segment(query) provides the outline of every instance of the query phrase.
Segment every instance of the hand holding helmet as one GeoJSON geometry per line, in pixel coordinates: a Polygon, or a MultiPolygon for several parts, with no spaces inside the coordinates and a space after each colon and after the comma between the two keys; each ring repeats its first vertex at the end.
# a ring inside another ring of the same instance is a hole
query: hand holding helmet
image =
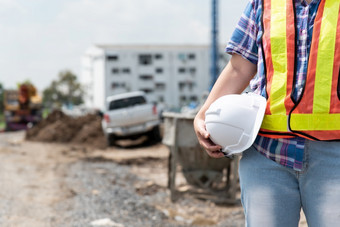
{"type": "Polygon", "coordinates": [[[213,102],[205,113],[205,123],[207,131],[210,135],[210,139],[216,144],[220,145],[222,147],[222,151],[226,156],[230,156],[241,153],[252,145],[256,137],[262,123],[266,106],[266,99],[259,95],[252,93],[247,93],[241,95],[235,94],[222,96],[213,102]]]}
{"type": "Polygon", "coordinates": [[[194,121],[194,126],[195,132],[197,136],[199,142],[201,146],[205,149],[209,156],[213,157],[214,158],[220,158],[224,157],[224,155],[221,151],[221,146],[219,145],[217,145],[211,141],[209,133],[206,130],[204,119],[205,118],[198,114],[195,118],[194,121]]]}

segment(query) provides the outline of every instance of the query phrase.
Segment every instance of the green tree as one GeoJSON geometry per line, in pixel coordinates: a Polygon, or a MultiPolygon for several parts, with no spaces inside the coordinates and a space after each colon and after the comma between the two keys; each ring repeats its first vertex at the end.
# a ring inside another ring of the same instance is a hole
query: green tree
{"type": "Polygon", "coordinates": [[[70,71],[63,71],[59,73],[57,80],[53,80],[50,85],[50,86],[46,88],[43,92],[43,102],[45,106],[49,107],[53,106],[70,105],[78,105],[83,103],[84,90],[81,85],[77,80],[77,76],[70,71]]]}
{"type": "Polygon", "coordinates": [[[17,82],[17,88],[19,89],[20,86],[25,84],[26,85],[30,85],[34,86],[34,85],[31,81],[30,79],[27,79],[21,82],[17,82]]]}

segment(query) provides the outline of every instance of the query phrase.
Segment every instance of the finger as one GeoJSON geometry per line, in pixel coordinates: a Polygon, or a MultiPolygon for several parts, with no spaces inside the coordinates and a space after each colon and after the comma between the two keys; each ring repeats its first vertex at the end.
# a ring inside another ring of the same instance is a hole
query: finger
{"type": "Polygon", "coordinates": [[[222,149],[222,147],[221,146],[214,143],[209,139],[201,138],[200,140],[200,144],[202,145],[205,150],[210,151],[218,151],[222,149]]]}
{"type": "Polygon", "coordinates": [[[198,135],[199,135],[204,138],[206,139],[209,138],[210,135],[209,134],[205,129],[204,127],[199,127],[198,131],[198,135]]]}
{"type": "Polygon", "coordinates": [[[222,151],[218,150],[220,151],[207,151],[208,155],[211,157],[216,158],[220,158],[224,157],[224,153],[223,155],[222,151]]]}
{"type": "Polygon", "coordinates": [[[220,150],[222,147],[220,145],[216,144],[209,138],[201,138],[202,145],[210,150],[220,150]]]}
{"type": "Polygon", "coordinates": [[[206,151],[208,155],[214,158],[219,158],[224,157],[224,154],[222,152],[222,147],[219,145],[217,145],[210,140],[209,138],[207,139],[204,138],[200,135],[198,136],[200,144],[206,151]]]}
{"type": "Polygon", "coordinates": [[[197,129],[197,135],[201,135],[203,137],[207,139],[210,136],[205,127],[205,125],[204,121],[198,121],[197,125],[196,123],[197,129]]]}
{"type": "Polygon", "coordinates": [[[221,150],[221,146],[217,145],[212,145],[205,143],[204,142],[203,148],[204,146],[205,150],[213,152],[214,151],[220,151],[221,150]]]}

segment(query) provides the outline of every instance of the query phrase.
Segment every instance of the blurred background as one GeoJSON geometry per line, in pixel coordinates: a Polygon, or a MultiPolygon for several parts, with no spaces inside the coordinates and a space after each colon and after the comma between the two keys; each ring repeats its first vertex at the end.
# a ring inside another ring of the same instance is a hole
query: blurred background
{"type": "Polygon", "coordinates": [[[0,226],[141,226],[244,226],[243,210],[241,206],[237,172],[238,159],[211,159],[200,147],[193,130],[192,120],[207,96],[218,75],[231,57],[225,53],[226,45],[246,5],[249,0],[69,0],[0,0],[0,161],[0,205],[0,226]]]}
{"type": "MultiPolygon", "coordinates": [[[[2,34],[0,41],[0,85],[1,89],[0,98],[3,99],[3,90],[18,90],[21,84],[29,83],[33,85],[43,104],[45,112],[51,111],[51,109],[65,107],[69,109],[79,105],[104,111],[105,107],[105,98],[111,95],[138,90],[146,91],[149,101],[160,103],[164,109],[178,111],[184,106],[197,106],[203,94],[210,89],[212,82],[230,58],[223,52],[227,42],[248,0],[233,2],[226,0],[220,1],[214,6],[214,1],[204,0],[171,0],[68,0],[52,1],[34,0],[30,1],[18,0],[0,0],[0,27],[2,34]],[[215,63],[212,62],[212,45],[215,45],[215,63]],[[212,76],[212,64],[216,64],[217,68],[212,76]],[[213,37],[213,20],[215,20],[215,37],[213,37]],[[76,96],[71,98],[65,96],[76,96]]],[[[2,99],[0,109],[4,108],[2,99]]]]}
{"type": "MultiPolygon", "coordinates": [[[[1,82],[7,87],[14,87],[17,82],[29,79],[35,84],[39,90],[45,89],[61,70],[70,70],[80,77],[81,71],[81,57],[89,47],[95,44],[116,45],[146,44],[150,45],[165,44],[209,44],[211,27],[211,0],[188,0],[184,1],[176,0],[94,0],[53,0],[49,1],[37,0],[26,1],[22,0],[0,0],[0,15],[1,23],[0,27],[2,35],[0,42],[1,49],[0,58],[1,82]]],[[[220,31],[219,39],[221,45],[225,45],[246,4],[246,0],[235,1],[224,0],[219,2],[219,27],[220,31]]]]}

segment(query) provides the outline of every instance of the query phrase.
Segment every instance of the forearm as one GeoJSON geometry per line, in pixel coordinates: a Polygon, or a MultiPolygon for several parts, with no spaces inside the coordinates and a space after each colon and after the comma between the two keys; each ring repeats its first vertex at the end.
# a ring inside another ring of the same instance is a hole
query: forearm
{"type": "Polygon", "coordinates": [[[256,66],[238,55],[233,55],[230,61],[221,73],[211,91],[207,99],[197,115],[201,118],[204,119],[205,112],[214,101],[218,98],[224,95],[231,94],[240,94],[248,86],[250,81],[256,73],[256,66]]]}
{"type": "Polygon", "coordinates": [[[221,151],[220,153],[221,146],[213,143],[209,138],[209,134],[206,130],[205,125],[205,112],[214,101],[220,97],[224,95],[231,94],[240,94],[248,85],[250,81],[256,73],[256,65],[255,65],[238,55],[233,55],[229,63],[224,69],[213,87],[206,101],[196,116],[194,120],[194,129],[200,144],[208,153],[212,157],[219,158],[225,156],[221,151]]]}

